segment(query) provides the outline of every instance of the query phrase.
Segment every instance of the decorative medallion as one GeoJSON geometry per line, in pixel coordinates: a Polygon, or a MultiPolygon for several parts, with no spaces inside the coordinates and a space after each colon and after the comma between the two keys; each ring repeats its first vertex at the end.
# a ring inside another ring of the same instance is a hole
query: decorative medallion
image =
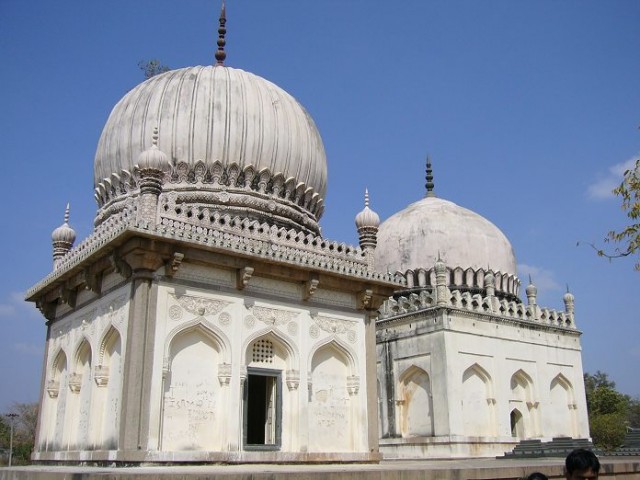
{"type": "Polygon", "coordinates": [[[349,330],[347,334],[347,340],[351,343],[355,343],[355,342],[357,338],[356,332],[353,330],[349,330]]]}
{"type": "Polygon", "coordinates": [[[183,312],[182,308],[178,305],[172,305],[169,309],[169,317],[171,320],[178,321],[182,318],[183,314],[183,312]]]}
{"type": "Polygon", "coordinates": [[[231,321],[231,317],[229,313],[225,312],[222,312],[219,316],[218,320],[220,324],[220,325],[225,326],[229,325],[231,321]]]}
{"type": "Polygon", "coordinates": [[[292,321],[287,324],[287,330],[290,335],[295,336],[297,335],[298,331],[298,326],[296,322],[294,321],[292,321]]]}

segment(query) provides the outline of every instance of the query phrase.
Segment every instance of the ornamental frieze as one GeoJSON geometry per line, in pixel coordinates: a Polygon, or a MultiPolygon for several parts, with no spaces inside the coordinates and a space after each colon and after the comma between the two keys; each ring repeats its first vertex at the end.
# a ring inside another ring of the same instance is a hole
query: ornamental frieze
{"type": "MultiPolygon", "coordinates": [[[[227,306],[231,303],[226,301],[209,299],[185,295],[179,296],[171,294],[171,295],[182,308],[189,313],[200,316],[215,315],[222,311],[227,306]]],[[[174,309],[174,315],[176,315],[175,311],[174,309]]]]}
{"type": "Polygon", "coordinates": [[[279,326],[284,325],[288,323],[298,316],[297,312],[284,311],[266,307],[258,307],[254,306],[252,309],[253,316],[258,320],[268,325],[279,326]]]}
{"type": "Polygon", "coordinates": [[[357,339],[355,330],[353,328],[354,322],[321,316],[314,317],[314,321],[318,328],[328,333],[339,335],[346,335],[348,340],[352,343],[357,339]]]}

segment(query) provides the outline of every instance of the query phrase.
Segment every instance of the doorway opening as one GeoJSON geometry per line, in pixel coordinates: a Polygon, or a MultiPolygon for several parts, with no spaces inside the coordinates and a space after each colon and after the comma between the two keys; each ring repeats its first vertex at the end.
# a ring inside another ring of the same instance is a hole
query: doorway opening
{"type": "Polygon", "coordinates": [[[244,446],[248,449],[271,450],[279,448],[281,441],[281,371],[249,368],[244,390],[244,446]]]}
{"type": "Polygon", "coordinates": [[[511,411],[510,415],[511,433],[513,437],[524,438],[524,421],[523,417],[521,413],[517,408],[511,411]]]}

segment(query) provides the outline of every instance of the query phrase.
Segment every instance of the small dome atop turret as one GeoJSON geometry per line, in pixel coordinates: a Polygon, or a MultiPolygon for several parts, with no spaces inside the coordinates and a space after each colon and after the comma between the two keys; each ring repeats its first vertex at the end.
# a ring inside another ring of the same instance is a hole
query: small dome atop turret
{"type": "Polygon", "coordinates": [[[357,228],[370,227],[378,227],[380,223],[380,219],[378,214],[374,211],[369,208],[369,194],[367,189],[365,189],[365,206],[363,210],[356,215],[355,220],[356,226],[357,228]]]}
{"type": "Polygon", "coordinates": [[[65,242],[71,244],[75,243],[76,235],[76,231],[69,225],[70,207],[68,203],[65,210],[64,223],[60,226],[55,229],[52,233],[52,242],[65,242]]]}

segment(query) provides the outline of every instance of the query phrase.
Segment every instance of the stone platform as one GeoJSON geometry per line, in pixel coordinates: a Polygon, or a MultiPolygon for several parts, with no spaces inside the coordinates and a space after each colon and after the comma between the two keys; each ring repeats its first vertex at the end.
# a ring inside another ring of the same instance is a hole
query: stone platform
{"type": "MultiPolygon", "coordinates": [[[[515,480],[535,471],[539,471],[554,479],[564,478],[563,473],[564,460],[560,458],[532,458],[528,459],[477,459],[410,461],[385,461],[379,464],[273,465],[227,465],[123,467],[115,468],[59,466],[38,466],[6,468],[0,469],[0,480],[131,480],[135,479],[192,480],[297,480],[303,477],[307,480],[415,480],[506,479],[515,480]]],[[[602,466],[600,479],[640,480],[640,456],[620,458],[600,457],[602,466]]]]}

